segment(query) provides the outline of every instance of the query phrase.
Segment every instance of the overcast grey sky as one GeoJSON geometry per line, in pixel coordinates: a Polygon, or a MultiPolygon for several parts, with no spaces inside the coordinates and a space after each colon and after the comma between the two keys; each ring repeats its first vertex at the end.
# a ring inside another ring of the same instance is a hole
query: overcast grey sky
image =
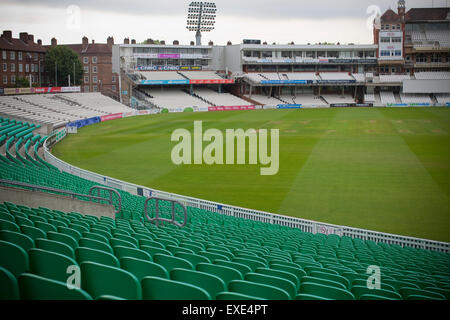
{"type": "MultiPolygon", "coordinates": [[[[56,37],[59,43],[80,43],[83,36],[105,43],[108,36],[113,36],[116,43],[122,43],[125,36],[135,39],[139,42],[149,38],[164,40],[171,43],[175,39],[185,44],[193,40],[195,35],[186,29],[187,9],[191,0],[40,0],[0,0],[0,30],[13,30],[14,37],[20,32],[28,32],[34,34],[36,39],[42,39],[45,44],[49,44],[52,37],[56,37]]],[[[348,43],[373,43],[373,31],[367,27],[367,22],[377,11],[376,6],[383,12],[389,8],[396,10],[398,0],[215,0],[218,10],[216,22],[216,30],[204,34],[203,43],[213,40],[217,44],[225,44],[228,40],[238,44],[244,39],[258,39],[269,42],[286,43],[293,41],[297,43],[335,42],[348,43]]],[[[408,9],[412,7],[443,7],[450,4],[450,0],[406,0],[408,9]]]]}

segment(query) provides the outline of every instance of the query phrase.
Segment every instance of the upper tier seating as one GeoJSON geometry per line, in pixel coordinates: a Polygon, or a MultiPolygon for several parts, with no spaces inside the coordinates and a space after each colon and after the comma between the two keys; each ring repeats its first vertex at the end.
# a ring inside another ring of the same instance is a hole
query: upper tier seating
{"type": "Polygon", "coordinates": [[[389,104],[395,104],[397,103],[393,92],[387,91],[389,92],[385,92],[381,91],[380,94],[382,104],[386,105],[389,104]]]}
{"type": "Polygon", "coordinates": [[[231,94],[227,93],[219,93],[215,91],[208,89],[196,89],[195,92],[196,94],[217,106],[243,106],[252,105],[249,102],[231,94]]]}
{"type": "Polygon", "coordinates": [[[450,80],[450,72],[419,72],[415,73],[415,78],[418,80],[450,80]]]}
{"type": "Polygon", "coordinates": [[[410,80],[411,78],[411,76],[407,74],[403,75],[380,75],[380,82],[383,83],[395,83],[400,82],[400,83],[404,80],[410,80]]]}
{"type": "Polygon", "coordinates": [[[409,94],[403,93],[400,95],[403,103],[410,104],[432,104],[432,99],[431,101],[430,95],[424,94],[409,94]]]}
{"type": "Polygon", "coordinates": [[[182,73],[187,79],[194,80],[225,80],[216,73],[211,71],[183,71],[179,73],[182,73]]]}

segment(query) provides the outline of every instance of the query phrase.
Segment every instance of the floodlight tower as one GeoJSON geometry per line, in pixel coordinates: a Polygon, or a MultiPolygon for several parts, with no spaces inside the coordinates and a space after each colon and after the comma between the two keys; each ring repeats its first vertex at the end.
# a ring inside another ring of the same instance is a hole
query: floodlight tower
{"type": "Polygon", "coordinates": [[[199,46],[201,45],[201,32],[209,32],[215,29],[214,27],[217,9],[215,3],[209,2],[196,2],[198,1],[190,3],[188,11],[187,24],[187,30],[196,32],[196,45],[199,46]]]}

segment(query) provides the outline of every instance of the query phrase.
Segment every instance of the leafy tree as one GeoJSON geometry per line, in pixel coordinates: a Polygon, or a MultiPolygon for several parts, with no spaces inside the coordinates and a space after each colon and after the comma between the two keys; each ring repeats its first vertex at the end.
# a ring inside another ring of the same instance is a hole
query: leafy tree
{"type": "Polygon", "coordinates": [[[15,86],[17,88],[28,88],[30,87],[30,83],[28,78],[23,77],[19,77],[16,79],[15,86]]]}
{"type": "Polygon", "coordinates": [[[49,49],[47,52],[45,60],[45,67],[48,74],[50,78],[50,82],[54,85],[58,84],[58,86],[69,86],[69,81],[68,77],[70,74],[71,81],[71,85],[80,85],[82,81],[83,71],[82,65],[76,52],[70,48],[63,46],[57,46],[49,49]],[[57,70],[57,83],[55,78],[56,68],[57,70]],[[75,65],[75,80],[74,77],[74,63],[75,65]]]}

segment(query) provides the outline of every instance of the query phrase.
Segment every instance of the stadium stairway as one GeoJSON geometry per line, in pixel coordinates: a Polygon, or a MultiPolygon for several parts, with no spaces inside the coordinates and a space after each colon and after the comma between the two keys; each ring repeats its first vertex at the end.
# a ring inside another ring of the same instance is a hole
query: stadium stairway
{"type": "MultiPolygon", "coordinates": [[[[441,300],[450,298],[450,254],[331,235],[306,233],[298,229],[227,216],[188,206],[188,224],[183,228],[166,223],[158,226],[143,219],[145,198],[119,190],[122,197],[122,210],[114,219],[59,211],[46,208],[33,208],[8,202],[0,203],[0,299],[130,299],[175,300],[230,299],[311,300],[316,299],[359,300],[374,299],[426,299],[441,300]],[[381,267],[381,289],[367,289],[368,267],[373,265],[381,267]],[[69,290],[67,286],[68,268],[81,269],[81,289],[69,290]]],[[[26,162],[12,155],[0,155],[0,179],[25,182],[86,194],[94,183],[58,170],[39,156],[39,150],[47,137],[19,135],[33,128],[21,123],[19,128],[8,127],[8,121],[0,120],[0,139],[5,143],[4,135],[13,144],[25,144],[25,151],[33,146],[34,154],[27,154],[26,162]]],[[[159,205],[162,217],[170,217],[172,203],[161,201],[159,205]]],[[[151,213],[155,208],[155,203],[151,202],[151,213]]],[[[178,207],[177,216],[183,214],[178,207]]]]}

